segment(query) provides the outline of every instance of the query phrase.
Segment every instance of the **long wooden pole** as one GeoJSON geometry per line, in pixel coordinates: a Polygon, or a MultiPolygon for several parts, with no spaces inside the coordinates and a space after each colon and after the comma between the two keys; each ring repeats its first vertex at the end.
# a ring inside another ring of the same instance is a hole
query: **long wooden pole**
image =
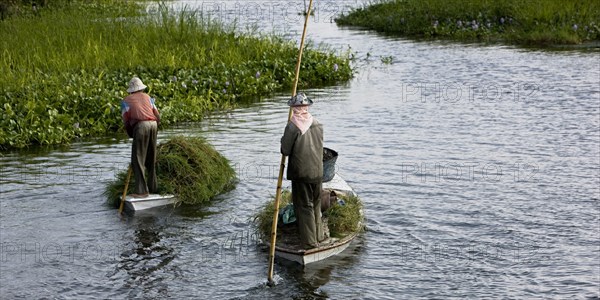
{"type": "Polygon", "coordinates": [[[126,196],[132,172],[132,168],[129,164],[127,177],[126,179],[124,189],[121,200],[118,213],[121,214],[123,210],[126,196]]]}
{"type": "MultiPolygon", "coordinates": [[[[286,156],[282,154],[280,164],[276,193],[274,207],[274,211],[271,234],[270,243],[268,278],[268,282],[270,285],[274,284],[273,277],[276,238],[278,218],[279,204],[281,197],[282,183],[284,170],[285,168],[286,156]]],[[[292,97],[296,96],[297,87],[299,79],[299,74],[304,44],[308,21],[313,1],[310,0],[306,13],[300,45],[300,47],[295,70],[295,78],[292,90],[292,97]]],[[[292,108],[290,107],[288,114],[288,123],[292,115],[292,108]]]]}

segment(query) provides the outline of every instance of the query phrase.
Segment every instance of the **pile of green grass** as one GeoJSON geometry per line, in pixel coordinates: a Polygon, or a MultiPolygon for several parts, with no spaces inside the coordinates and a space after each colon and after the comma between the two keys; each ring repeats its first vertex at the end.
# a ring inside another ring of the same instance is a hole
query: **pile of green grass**
{"type": "MultiPolygon", "coordinates": [[[[0,150],[37,145],[69,143],[73,138],[104,135],[122,130],[120,102],[126,95],[127,82],[134,76],[139,76],[148,87],[161,113],[161,126],[182,122],[197,122],[211,111],[231,109],[241,102],[254,101],[290,87],[293,83],[298,50],[294,42],[273,36],[251,36],[210,20],[197,11],[173,11],[163,5],[148,13],[135,1],[105,0],[92,1],[72,0],[57,8],[40,10],[38,15],[15,16],[0,22],[0,150]]],[[[304,52],[299,88],[321,86],[349,80],[352,76],[348,55],[337,55],[329,49],[309,47],[304,52]]]]}
{"type": "MultiPolygon", "coordinates": [[[[266,202],[259,210],[254,217],[254,221],[257,227],[257,230],[261,236],[265,237],[269,237],[271,234],[274,213],[275,211],[275,201],[274,196],[271,200],[266,202]]],[[[283,190],[279,205],[279,209],[281,210],[291,202],[291,192],[288,190],[283,190]]],[[[278,221],[278,224],[282,223],[278,221]]]]}
{"type": "Polygon", "coordinates": [[[480,41],[493,42],[500,41],[513,44],[528,45],[547,45],[576,44],[600,40],[600,1],[590,0],[573,1],[551,0],[506,0],[502,1],[486,0],[397,0],[378,3],[354,10],[336,20],[337,24],[359,26],[383,32],[411,37],[447,38],[462,41],[480,41]]]}
{"type": "MultiPolygon", "coordinates": [[[[158,145],[157,150],[157,175],[159,194],[174,194],[179,202],[187,204],[206,204],[217,195],[231,190],[235,183],[235,173],[228,160],[219,154],[208,142],[201,138],[187,137],[175,137],[158,145]]],[[[107,185],[104,193],[107,197],[109,205],[117,207],[120,202],[124,188],[127,174],[127,169],[116,175],[116,179],[107,185]]],[[[128,189],[129,193],[134,193],[134,179],[132,174],[128,189]]]]}
{"type": "Polygon", "coordinates": [[[340,237],[353,232],[356,232],[362,229],[363,224],[362,223],[363,217],[362,210],[363,204],[357,196],[340,196],[339,198],[344,201],[344,205],[337,204],[330,207],[325,213],[328,218],[328,224],[331,237],[340,237]]]}
{"type": "MultiPolygon", "coordinates": [[[[338,196],[338,201],[343,200],[344,204],[335,204],[322,214],[327,220],[330,236],[335,237],[342,237],[350,233],[361,231],[363,225],[362,222],[363,218],[362,209],[363,205],[359,198],[355,196],[343,196],[338,196]]],[[[254,217],[254,221],[257,227],[258,233],[264,237],[269,237],[272,229],[274,209],[274,198],[264,204],[259,210],[254,217]]],[[[285,189],[280,200],[280,210],[291,203],[291,192],[285,189]]],[[[281,225],[280,220],[277,224],[281,225]]]]}

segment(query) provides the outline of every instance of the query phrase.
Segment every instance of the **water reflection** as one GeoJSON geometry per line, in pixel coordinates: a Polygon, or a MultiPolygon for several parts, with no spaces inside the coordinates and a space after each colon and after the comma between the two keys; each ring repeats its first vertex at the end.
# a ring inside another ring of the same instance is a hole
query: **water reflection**
{"type": "MultiPolygon", "coordinates": [[[[328,259],[303,266],[293,262],[281,260],[278,263],[280,267],[279,272],[284,281],[283,285],[292,284],[295,286],[296,293],[290,296],[294,299],[326,299],[334,297],[328,293],[328,289],[324,287],[330,282],[332,275],[344,269],[351,269],[359,262],[363,247],[363,236],[358,236],[351,244],[348,248],[341,253],[328,259]]],[[[335,294],[340,293],[337,290],[335,294]]]]}
{"type": "Polygon", "coordinates": [[[149,216],[130,218],[129,224],[135,228],[133,237],[134,243],[132,247],[122,252],[120,261],[117,265],[117,273],[125,273],[124,283],[123,287],[128,290],[128,295],[133,298],[144,297],[165,297],[169,295],[169,286],[166,281],[165,275],[173,270],[166,270],[168,265],[176,256],[173,247],[163,240],[164,235],[163,231],[164,227],[157,224],[161,221],[157,216],[149,216]]]}
{"type": "Polygon", "coordinates": [[[334,264],[330,263],[315,263],[304,266],[299,265],[296,263],[285,263],[283,264],[284,266],[284,276],[289,276],[289,280],[295,283],[300,293],[293,296],[294,299],[301,299],[312,298],[314,297],[318,299],[324,298],[328,298],[329,296],[326,291],[322,290],[321,287],[328,283],[330,279],[332,271],[334,268],[334,264]]]}

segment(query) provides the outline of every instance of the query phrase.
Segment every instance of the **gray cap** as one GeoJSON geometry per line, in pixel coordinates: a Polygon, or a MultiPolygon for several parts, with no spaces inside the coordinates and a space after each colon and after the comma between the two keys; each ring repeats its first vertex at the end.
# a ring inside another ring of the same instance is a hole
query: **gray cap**
{"type": "Polygon", "coordinates": [[[289,100],[288,101],[288,105],[291,106],[308,106],[313,104],[313,101],[307,97],[304,93],[300,92],[301,93],[298,93],[289,100]]]}

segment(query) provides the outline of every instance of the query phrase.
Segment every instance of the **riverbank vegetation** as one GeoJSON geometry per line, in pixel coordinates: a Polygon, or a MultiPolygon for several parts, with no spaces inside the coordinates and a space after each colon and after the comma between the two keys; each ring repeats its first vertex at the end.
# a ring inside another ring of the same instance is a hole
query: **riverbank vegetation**
{"type": "MultiPolygon", "coordinates": [[[[157,160],[156,167],[158,188],[160,194],[175,194],[179,203],[192,204],[205,204],[218,195],[234,188],[235,180],[235,173],[228,160],[217,152],[208,142],[201,138],[189,137],[175,137],[158,145],[157,150],[157,160]]],[[[128,170],[123,170],[116,175],[115,179],[107,184],[104,194],[107,198],[108,204],[118,208],[125,185],[128,170]]],[[[129,193],[133,193],[135,181],[132,175],[128,188],[129,193]]]]}
{"type": "Polygon", "coordinates": [[[462,41],[503,42],[511,44],[544,46],[596,42],[600,41],[600,2],[592,0],[571,1],[551,0],[531,0],[527,1],[513,0],[498,1],[488,0],[397,0],[377,3],[356,9],[336,19],[338,25],[360,26],[378,31],[402,36],[422,38],[441,38],[462,41]]]}
{"type": "MultiPolygon", "coordinates": [[[[131,76],[139,76],[148,87],[161,113],[161,127],[184,121],[200,121],[208,112],[229,109],[242,101],[253,101],[290,87],[293,83],[294,71],[298,52],[297,43],[274,36],[250,36],[212,21],[200,12],[187,10],[175,12],[162,5],[155,9],[146,10],[136,2],[112,0],[84,1],[57,1],[63,4],[8,18],[0,22],[0,149],[19,148],[34,144],[62,144],[79,137],[97,136],[122,130],[120,104],[131,76]]],[[[348,55],[311,45],[304,53],[298,89],[347,81],[352,75],[348,55]]]]}

